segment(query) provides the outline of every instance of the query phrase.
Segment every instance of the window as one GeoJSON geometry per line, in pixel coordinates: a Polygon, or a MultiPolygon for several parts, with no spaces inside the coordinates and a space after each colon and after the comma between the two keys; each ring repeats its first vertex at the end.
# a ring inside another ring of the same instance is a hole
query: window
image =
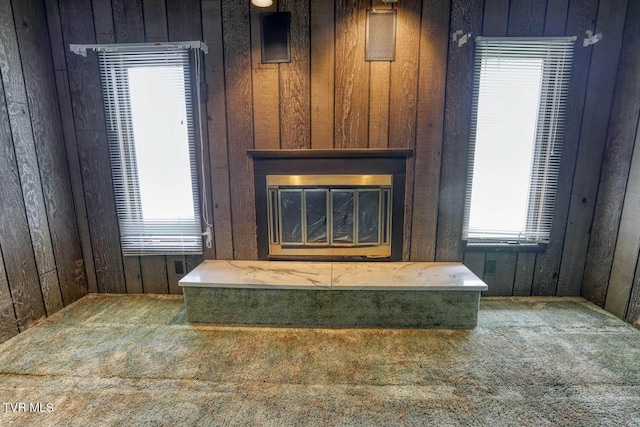
{"type": "Polygon", "coordinates": [[[198,179],[195,149],[188,49],[166,46],[146,47],[123,47],[101,50],[99,55],[105,106],[107,130],[117,213],[119,222],[122,251],[124,255],[173,254],[202,254],[201,220],[198,193],[198,179]]]}
{"type": "Polygon", "coordinates": [[[476,42],[476,54],[470,146],[463,237],[470,243],[512,243],[535,244],[548,242],[551,228],[559,167],[564,124],[564,117],[575,38],[489,38],[477,37],[476,42]]]}

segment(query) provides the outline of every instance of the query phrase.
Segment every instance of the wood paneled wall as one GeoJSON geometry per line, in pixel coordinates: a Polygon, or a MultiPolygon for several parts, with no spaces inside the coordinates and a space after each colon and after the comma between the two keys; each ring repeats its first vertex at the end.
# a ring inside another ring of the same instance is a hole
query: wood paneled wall
{"type": "Polygon", "coordinates": [[[75,210],[54,73],[44,3],[20,1],[0,0],[0,136],[0,343],[84,295],[87,291],[75,210]]]}
{"type": "Polygon", "coordinates": [[[73,191],[83,193],[87,222],[80,225],[83,247],[91,247],[92,257],[86,262],[91,292],[176,292],[175,260],[187,262],[187,270],[200,260],[196,258],[150,257],[139,258],[121,257],[111,183],[96,54],[84,58],[68,53],[68,43],[82,43],[203,39],[211,49],[204,59],[206,84],[204,134],[207,144],[205,157],[200,159],[208,170],[205,183],[215,232],[214,246],[204,257],[251,259],[257,258],[252,163],[246,152],[250,149],[414,147],[415,153],[408,165],[404,259],[419,261],[463,261],[490,284],[490,295],[579,295],[595,203],[628,0],[401,0],[391,6],[376,0],[276,0],[270,9],[292,12],[292,63],[263,65],[260,61],[259,11],[246,0],[46,0],[56,74],[61,73],[58,88],[68,144],[73,191]],[[473,76],[473,42],[460,47],[450,39],[455,30],[488,36],[578,36],[577,42],[552,239],[545,253],[464,253],[461,238],[473,76]],[[392,7],[398,10],[397,54],[395,62],[364,62],[364,41],[366,9],[392,7]],[[580,42],[587,30],[604,33],[602,42],[584,49],[580,42]],[[485,265],[495,264],[495,270],[485,272],[485,265]]]}
{"type": "Polygon", "coordinates": [[[623,43],[608,132],[604,160],[600,175],[599,188],[584,274],[582,295],[619,317],[637,325],[640,320],[640,266],[639,262],[640,246],[640,218],[638,214],[640,207],[640,44],[637,35],[640,30],[640,0],[629,0],[623,43]]]}

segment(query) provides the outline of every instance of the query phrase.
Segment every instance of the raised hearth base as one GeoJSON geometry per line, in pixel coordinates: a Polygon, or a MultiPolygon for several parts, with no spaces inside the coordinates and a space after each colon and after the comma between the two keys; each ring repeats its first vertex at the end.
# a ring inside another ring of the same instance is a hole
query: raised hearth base
{"type": "Polygon", "coordinates": [[[180,281],[184,292],[188,321],[210,323],[334,327],[472,328],[476,325],[480,293],[488,287],[461,263],[433,263],[355,262],[342,263],[318,262],[313,263],[261,261],[205,261],[180,281]]]}

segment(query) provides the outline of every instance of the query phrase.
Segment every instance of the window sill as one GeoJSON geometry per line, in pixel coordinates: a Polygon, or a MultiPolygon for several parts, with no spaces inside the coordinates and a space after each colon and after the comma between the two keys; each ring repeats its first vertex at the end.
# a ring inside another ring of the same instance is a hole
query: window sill
{"type": "Polygon", "coordinates": [[[498,242],[494,243],[484,242],[464,242],[464,252],[506,252],[529,253],[542,253],[546,251],[547,247],[546,243],[531,244],[498,242]]]}

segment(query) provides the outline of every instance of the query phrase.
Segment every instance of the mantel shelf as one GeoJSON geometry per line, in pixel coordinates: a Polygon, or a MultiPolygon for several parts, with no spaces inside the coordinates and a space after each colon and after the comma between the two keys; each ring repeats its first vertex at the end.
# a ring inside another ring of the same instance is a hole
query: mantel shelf
{"type": "Polygon", "coordinates": [[[399,148],[395,149],[289,149],[267,150],[248,150],[247,153],[250,157],[257,159],[266,158],[278,158],[282,159],[293,158],[301,158],[305,159],[318,158],[405,158],[413,156],[413,149],[409,148],[399,148]]]}

